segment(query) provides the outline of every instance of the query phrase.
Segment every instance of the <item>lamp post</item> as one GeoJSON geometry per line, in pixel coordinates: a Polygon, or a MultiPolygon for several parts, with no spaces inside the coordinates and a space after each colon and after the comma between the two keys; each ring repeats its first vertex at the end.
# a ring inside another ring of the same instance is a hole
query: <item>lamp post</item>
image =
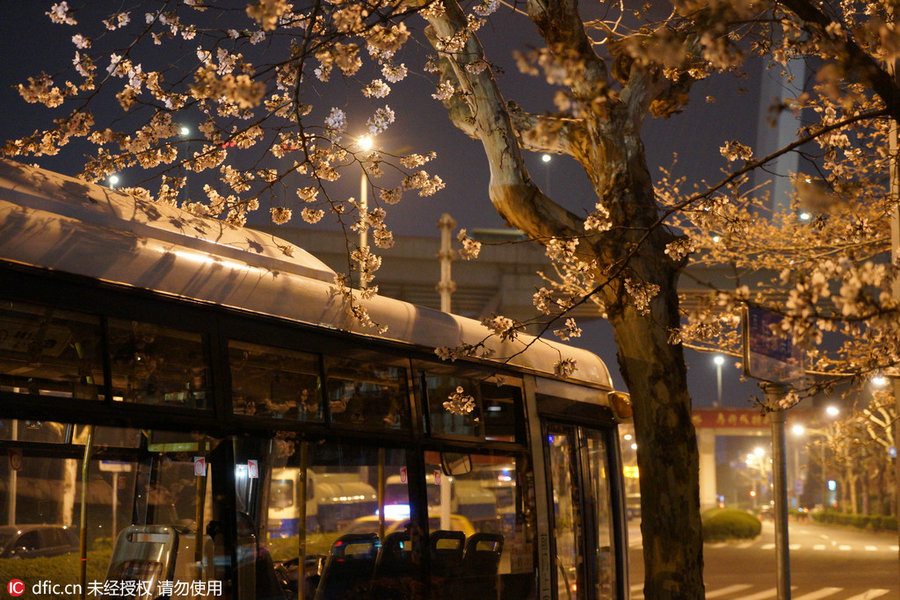
{"type": "Polygon", "coordinates": [[[115,189],[115,188],[118,184],[120,182],[120,178],[117,174],[113,174],[109,176],[108,181],[110,189],[115,189]]]}
{"type": "MultiPolygon", "coordinates": [[[[365,254],[368,247],[366,219],[368,211],[368,182],[365,169],[361,161],[360,189],[359,212],[360,216],[359,237],[360,262],[359,266],[360,274],[360,288],[366,288],[366,281],[364,275],[366,264],[365,254]]],[[[370,151],[374,148],[374,141],[371,135],[365,135],[358,138],[357,143],[359,150],[366,153],[370,151]]]]}
{"type": "Polygon", "coordinates": [[[545,166],[545,194],[549,196],[550,192],[550,169],[549,169],[552,158],[550,154],[545,153],[541,155],[541,160],[545,166]]]}
{"type": "Polygon", "coordinates": [[[717,383],[717,400],[714,406],[719,407],[722,401],[722,367],[725,361],[724,356],[720,355],[716,355],[713,359],[714,364],[716,365],[717,383]]]}

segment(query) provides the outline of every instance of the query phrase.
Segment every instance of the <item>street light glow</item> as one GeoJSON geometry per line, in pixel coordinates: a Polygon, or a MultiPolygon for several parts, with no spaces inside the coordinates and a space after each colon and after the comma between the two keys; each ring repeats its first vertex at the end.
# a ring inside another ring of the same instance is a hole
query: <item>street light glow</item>
{"type": "Polygon", "coordinates": [[[792,426],[792,433],[796,436],[801,436],[805,434],[806,432],[806,427],[800,424],[796,424],[792,426]]]}
{"type": "Polygon", "coordinates": [[[762,457],[765,453],[765,449],[761,447],[756,447],[754,450],[754,454],[758,457],[762,457]]]}
{"type": "Polygon", "coordinates": [[[887,384],[887,380],[883,375],[878,375],[871,378],[871,383],[876,387],[883,387],[887,384]]]}
{"type": "Polygon", "coordinates": [[[183,137],[187,137],[190,133],[190,129],[188,126],[182,125],[179,130],[180,135],[183,137]]]}
{"type": "Polygon", "coordinates": [[[714,363],[718,366],[722,366],[725,362],[725,358],[721,355],[716,355],[713,359],[714,363]]]}
{"type": "Polygon", "coordinates": [[[364,151],[370,151],[374,146],[374,141],[372,136],[368,135],[365,135],[358,138],[357,142],[360,149],[364,151]]]}
{"type": "Polygon", "coordinates": [[[114,188],[120,182],[120,178],[118,175],[114,174],[109,176],[108,181],[110,185],[110,186],[114,188]]]}
{"type": "Polygon", "coordinates": [[[835,406],[831,405],[831,406],[826,407],[825,411],[827,415],[831,417],[835,417],[840,414],[840,410],[835,406]]]}
{"type": "Polygon", "coordinates": [[[802,212],[799,216],[800,219],[804,221],[809,221],[811,218],[811,214],[807,212],[802,212]]]}
{"type": "Polygon", "coordinates": [[[542,154],[541,159],[544,163],[548,163],[552,160],[552,156],[550,154],[544,153],[546,154],[542,154]]]}

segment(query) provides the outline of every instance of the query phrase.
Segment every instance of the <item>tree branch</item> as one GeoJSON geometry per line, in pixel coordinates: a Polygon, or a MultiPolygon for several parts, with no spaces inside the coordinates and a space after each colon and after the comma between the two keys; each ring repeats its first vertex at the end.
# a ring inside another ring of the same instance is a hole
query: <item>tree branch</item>
{"type": "Polygon", "coordinates": [[[855,42],[843,34],[834,33],[827,28],[835,22],[821,11],[817,6],[808,0],[779,0],[779,4],[810,26],[814,27],[818,35],[833,46],[836,61],[843,69],[845,76],[852,80],[868,85],[884,102],[891,116],[895,121],[900,122],[900,88],[895,80],[887,70],[867,52],[855,42]]]}
{"type": "Polygon", "coordinates": [[[541,240],[584,234],[583,219],[552,201],[535,185],[526,169],[514,128],[504,100],[489,68],[477,68],[486,64],[482,46],[474,34],[467,30],[466,17],[456,1],[446,0],[444,14],[427,16],[431,27],[428,38],[435,48],[449,63],[469,113],[450,111],[455,124],[465,131],[470,126],[473,135],[481,141],[490,169],[489,195],[496,210],[512,226],[520,229],[533,238],[541,240]]]}

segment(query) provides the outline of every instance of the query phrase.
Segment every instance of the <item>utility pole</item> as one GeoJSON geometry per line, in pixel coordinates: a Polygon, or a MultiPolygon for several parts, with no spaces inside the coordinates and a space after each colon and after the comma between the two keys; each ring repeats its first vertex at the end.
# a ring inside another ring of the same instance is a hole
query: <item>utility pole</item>
{"type": "Polygon", "coordinates": [[[440,310],[443,312],[451,312],[451,295],[456,290],[456,285],[451,278],[451,264],[455,254],[451,246],[451,233],[458,223],[448,214],[444,212],[438,221],[437,226],[441,233],[441,244],[438,256],[440,263],[440,269],[441,275],[440,280],[436,287],[440,295],[440,310]]]}
{"type": "MultiPolygon", "coordinates": [[[[889,141],[890,163],[889,171],[891,210],[891,257],[894,265],[900,265],[900,155],[898,155],[898,122],[892,119],[890,124],[889,141]]],[[[895,403],[894,442],[895,449],[900,448],[900,425],[897,421],[900,417],[900,375],[895,370],[894,376],[890,378],[892,382],[895,403]]],[[[895,514],[900,514],[900,457],[895,457],[895,514]]],[[[892,289],[894,300],[900,302],[900,280],[895,280],[892,289]]],[[[887,67],[897,81],[898,72],[898,62],[896,60],[887,67]]],[[[900,539],[900,519],[898,519],[898,539],[900,539]]],[[[900,559],[900,551],[897,558],[900,559]]]]}
{"type": "MultiPolygon", "coordinates": [[[[774,493],[774,510],[776,557],[777,596],[778,600],[787,600],[791,599],[787,490],[785,440],[785,414],[783,408],[776,408],[767,413],[771,425],[774,493]]],[[[765,382],[759,384],[765,394],[768,407],[778,407],[786,392],[784,385],[765,382]]]]}

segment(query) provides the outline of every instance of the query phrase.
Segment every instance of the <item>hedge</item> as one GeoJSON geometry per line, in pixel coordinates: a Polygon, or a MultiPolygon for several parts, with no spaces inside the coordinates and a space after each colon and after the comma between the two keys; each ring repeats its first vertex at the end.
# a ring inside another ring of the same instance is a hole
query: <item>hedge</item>
{"type": "Polygon", "coordinates": [[[897,531],[898,526],[897,517],[893,516],[873,515],[866,515],[843,513],[831,511],[825,511],[823,512],[811,513],[814,520],[821,523],[843,525],[876,531],[897,531]]]}
{"type": "MultiPolygon", "coordinates": [[[[41,581],[45,581],[62,586],[78,584],[80,580],[79,558],[77,552],[58,556],[50,557],[15,559],[0,559],[0,582],[7,582],[13,579],[21,579],[25,585],[26,597],[35,597],[32,593],[33,586],[41,581]]],[[[92,550],[87,553],[87,582],[105,580],[111,557],[113,551],[107,546],[101,549],[92,550]]],[[[78,600],[79,594],[61,594],[44,594],[44,596],[60,600],[78,600]]]]}
{"type": "Polygon", "coordinates": [[[761,524],[758,518],[745,511],[733,509],[711,509],[701,514],[704,541],[708,542],[735,539],[753,539],[761,533],[761,524]]]}

